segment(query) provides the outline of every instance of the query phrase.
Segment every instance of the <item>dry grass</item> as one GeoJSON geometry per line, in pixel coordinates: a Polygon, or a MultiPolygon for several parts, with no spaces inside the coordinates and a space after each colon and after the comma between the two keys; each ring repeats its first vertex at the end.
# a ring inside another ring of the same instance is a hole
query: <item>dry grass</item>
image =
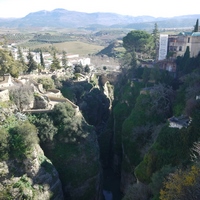
{"type": "Polygon", "coordinates": [[[44,43],[34,42],[30,42],[23,44],[22,45],[22,46],[33,49],[36,48],[49,47],[52,45],[60,52],[64,50],[69,54],[79,54],[80,56],[84,56],[90,54],[95,54],[102,50],[105,47],[103,46],[97,45],[83,42],[79,41],[68,41],[70,42],[56,43],[52,44],[44,43]]]}
{"type": "Polygon", "coordinates": [[[79,41],[71,41],[69,42],[60,43],[56,43],[53,45],[57,48],[56,49],[63,51],[61,50],[65,50],[68,54],[78,54],[82,56],[85,55],[97,53],[105,47],[98,45],[97,45],[86,43],[79,41]]]}

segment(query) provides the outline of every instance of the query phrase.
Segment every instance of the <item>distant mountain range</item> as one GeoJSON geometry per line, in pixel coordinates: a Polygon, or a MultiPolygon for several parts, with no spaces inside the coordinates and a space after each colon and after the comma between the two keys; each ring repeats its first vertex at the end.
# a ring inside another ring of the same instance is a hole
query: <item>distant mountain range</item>
{"type": "Polygon", "coordinates": [[[100,12],[94,13],[88,13],[72,11],[67,10],[63,9],[56,9],[52,11],[44,11],[46,10],[31,13],[22,18],[18,18],[6,19],[0,18],[0,27],[19,28],[26,28],[30,27],[35,28],[46,27],[53,28],[79,28],[79,27],[91,29],[101,27],[121,28],[140,29],[152,29],[157,22],[159,28],[176,28],[193,27],[196,22],[196,20],[200,18],[200,14],[195,15],[191,15],[179,16],[171,18],[157,18],[150,16],[139,16],[137,17],[112,13],[104,13],[100,12]]]}

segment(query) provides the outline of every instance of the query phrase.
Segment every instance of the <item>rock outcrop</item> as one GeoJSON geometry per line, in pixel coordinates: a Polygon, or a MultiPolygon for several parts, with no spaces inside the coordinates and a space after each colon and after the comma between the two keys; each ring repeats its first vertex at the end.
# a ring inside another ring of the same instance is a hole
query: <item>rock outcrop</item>
{"type": "Polygon", "coordinates": [[[61,103],[56,105],[51,113],[49,113],[49,116],[53,116],[52,120],[58,130],[52,141],[42,143],[45,154],[52,162],[58,171],[63,188],[65,199],[76,200],[100,200],[102,195],[101,182],[101,168],[99,160],[99,148],[95,131],[93,127],[88,125],[84,119],[81,113],[76,111],[69,103],[61,103]]]}
{"type": "Polygon", "coordinates": [[[50,106],[49,102],[50,102],[49,98],[47,96],[41,95],[36,95],[38,96],[35,95],[34,101],[34,105],[33,109],[48,109],[50,106]]]}
{"type": "Polygon", "coordinates": [[[57,172],[50,160],[45,157],[43,151],[38,144],[33,146],[32,150],[28,156],[24,159],[20,160],[14,159],[10,159],[6,161],[0,161],[0,199],[12,199],[17,200],[22,199],[45,200],[53,199],[56,200],[60,200],[64,199],[62,189],[61,183],[57,172]]]}
{"type": "Polygon", "coordinates": [[[57,141],[54,142],[55,146],[50,150],[45,151],[55,165],[59,173],[63,187],[64,194],[66,199],[75,200],[79,199],[80,200],[100,200],[101,198],[102,187],[101,178],[102,174],[101,173],[101,169],[99,161],[99,150],[97,141],[95,133],[91,132],[85,139],[79,142],[73,144],[67,143],[68,139],[59,142],[57,141]]]}

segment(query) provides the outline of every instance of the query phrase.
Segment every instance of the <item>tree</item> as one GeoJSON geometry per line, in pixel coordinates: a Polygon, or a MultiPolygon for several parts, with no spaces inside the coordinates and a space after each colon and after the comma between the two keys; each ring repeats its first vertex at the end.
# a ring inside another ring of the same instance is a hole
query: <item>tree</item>
{"type": "Polygon", "coordinates": [[[145,66],[142,76],[142,78],[145,85],[146,86],[150,78],[150,69],[146,67],[145,66]]]}
{"type": "Polygon", "coordinates": [[[8,52],[4,50],[0,50],[0,75],[5,79],[4,75],[7,73],[10,73],[12,76],[17,77],[19,74],[21,70],[22,72],[22,66],[19,62],[14,60],[13,56],[8,52]]]}
{"type": "Polygon", "coordinates": [[[103,66],[103,70],[105,70],[106,72],[107,67],[105,66],[103,66]]]}
{"type": "Polygon", "coordinates": [[[2,75],[4,79],[4,74],[9,73],[9,71],[14,62],[12,57],[8,54],[8,52],[4,50],[0,50],[0,75],[2,75]]]}
{"type": "Polygon", "coordinates": [[[156,60],[158,52],[159,44],[159,33],[157,23],[155,23],[153,31],[152,35],[153,34],[154,49],[155,52],[154,53],[155,55],[154,56],[156,60]]]}
{"type": "Polygon", "coordinates": [[[151,69],[150,75],[150,79],[155,81],[155,83],[158,83],[159,82],[161,78],[161,74],[160,70],[158,66],[155,66],[155,67],[151,69]]]}
{"type": "Polygon", "coordinates": [[[9,143],[9,136],[7,132],[1,128],[0,133],[0,161],[6,160],[8,159],[9,143]]]}
{"type": "Polygon", "coordinates": [[[137,66],[137,62],[136,53],[137,52],[133,51],[131,53],[131,60],[130,65],[132,69],[135,69],[137,66]]]}
{"type": "Polygon", "coordinates": [[[135,51],[134,50],[131,52],[125,52],[125,53],[120,62],[121,62],[121,64],[123,71],[124,74],[128,75],[128,77],[133,78],[134,75],[135,77],[135,74],[137,66],[137,60],[135,51]]]}
{"type": "Polygon", "coordinates": [[[177,199],[184,200],[189,200],[200,199],[200,175],[200,170],[199,166],[196,166],[194,165],[190,168],[186,170],[178,170],[174,173],[169,175],[167,180],[164,182],[164,186],[162,190],[161,188],[160,195],[160,200],[179,200],[177,199]]]}
{"type": "Polygon", "coordinates": [[[25,63],[24,60],[23,54],[20,46],[18,46],[18,52],[17,59],[25,63]]]}
{"type": "Polygon", "coordinates": [[[174,96],[174,92],[171,87],[168,86],[164,84],[158,83],[160,84],[155,85],[153,90],[151,92],[151,107],[152,113],[156,113],[161,119],[162,117],[160,116],[163,116],[165,118],[171,114],[171,110],[172,102],[174,96]]]}
{"type": "Polygon", "coordinates": [[[45,68],[44,58],[43,57],[42,50],[40,50],[40,63],[43,68],[45,68]]]}
{"type": "Polygon", "coordinates": [[[141,53],[146,51],[148,46],[148,45],[152,39],[152,36],[148,33],[144,31],[143,31],[135,30],[137,31],[132,31],[127,34],[123,39],[123,46],[126,50],[126,51],[130,52],[134,51],[137,52],[141,52],[141,53]]]}
{"type": "Polygon", "coordinates": [[[31,103],[34,99],[33,92],[33,88],[29,85],[24,86],[15,88],[12,88],[10,91],[10,97],[11,99],[15,104],[19,110],[19,111],[23,111],[23,110],[28,108],[28,110],[31,103]]]}
{"type": "Polygon", "coordinates": [[[182,63],[182,66],[181,66],[185,74],[186,73],[190,71],[189,67],[190,68],[192,66],[189,65],[190,59],[190,50],[188,45],[187,47],[183,57],[181,65],[182,63]]]}
{"type": "Polygon", "coordinates": [[[60,104],[56,104],[53,110],[54,114],[53,113],[54,119],[54,123],[57,127],[58,124],[58,126],[62,123],[68,123],[67,120],[67,118],[70,122],[75,115],[75,111],[69,103],[64,103],[60,104]]]}
{"type": "Polygon", "coordinates": [[[37,69],[38,67],[36,61],[35,61],[31,52],[29,48],[29,51],[27,56],[28,62],[27,66],[28,66],[27,72],[29,73],[37,69]]]}
{"type": "Polygon", "coordinates": [[[18,50],[18,57],[17,58],[22,67],[22,71],[25,72],[27,71],[27,65],[26,65],[24,57],[21,49],[19,45],[18,50]]]}
{"type": "Polygon", "coordinates": [[[195,24],[193,32],[198,32],[199,28],[199,20],[197,18],[196,24],[195,24]]]}
{"type": "Polygon", "coordinates": [[[44,143],[45,142],[50,142],[52,141],[54,136],[57,132],[57,128],[55,126],[54,128],[53,122],[48,115],[44,114],[41,118],[36,118],[36,119],[34,123],[38,130],[38,135],[40,139],[40,141],[44,143]]]}
{"type": "Polygon", "coordinates": [[[45,90],[54,89],[55,87],[53,79],[51,78],[45,77],[47,78],[38,78],[38,83],[40,83],[44,86],[43,87],[45,90]]]}
{"type": "Polygon", "coordinates": [[[194,69],[193,66],[192,61],[191,63],[192,59],[190,57],[190,49],[188,45],[186,49],[186,50],[183,56],[178,56],[176,61],[177,65],[177,71],[179,74],[179,76],[184,75],[189,73],[194,69]]]}
{"type": "Polygon", "coordinates": [[[52,64],[51,65],[51,69],[50,69],[52,72],[58,70],[56,69],[60,69],[61,68],[59,59],[56,57],[56,52],[54,52],[53,57],[52,64]]]}
{"type": "Polygon", "coordinates": [[[76,113],[75,109],[72,106],[72,105],[66,102],[67,103],[64,103],[56,104],[53,110],[52,117],[52,118],[54,122],[54,126],[58,128],[58,133],[56,134],[56,138],[60,141],[73,143],[79,141],[85,135],[87,135],[87,130],[84,128],[88,125],[82,121],[81,117],[77,116],[76,113]]]}
{"type": "Polygon", "coordinates": [[[85,70],[86,73],[90,73],[90,67],[87,65],[86,65],[84,70],[85,70]]]}
{"type": "Polygon", "coordinates": [[[187,61],[190,57],[190,50],[188,45],[184,54],[184,57],[187,61]]]}
{"type": "Polygon", "coordinates": [[[62,67],[66,69],[67,67],[67,62],[66,51],[62,51],[62,67]]]}
{"type": "Polygon", "coordinates": [[[175,171],[175,167],[173,167],[170,165],[166,165],[164,166],[159,170],[154,173],[151,178],[151,182],[150,185],[152,192],[154,196],[159,196],[159,193],[162,187],[163,187],[163,183],[167,176],[171,173],[175,171]]]}
{"type": "Polygon", "coordinates": [[[80,64],[76,64],[74,68],[74,73],[82,73],[83,71],[83,66],[80,64]]]}
{"type": "Polygon", "coordinates": [[[37,130],[35,126],[27,121],[23,122],[20,122],[17,126],[13,128],[9,131],[11,139],[10,140],[10,147],[11,153],[14,157],[21,158],[26,155],[33,145],[38,143],[39,140],[37,136],[37,130]]]}

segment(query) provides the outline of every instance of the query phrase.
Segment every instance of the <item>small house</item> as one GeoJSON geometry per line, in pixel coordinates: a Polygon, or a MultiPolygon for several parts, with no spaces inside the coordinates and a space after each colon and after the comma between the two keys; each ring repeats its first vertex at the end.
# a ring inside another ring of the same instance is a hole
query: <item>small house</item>
{"type": "Polygon", "coordinates": [[[186,116],[174,117],[174,116],[168,119],[169,123],[169,127],[173,128],[177,128],[182,129],[183,127],[187,128],[190,124],[192,120],[190,117],[186,116]]]}

